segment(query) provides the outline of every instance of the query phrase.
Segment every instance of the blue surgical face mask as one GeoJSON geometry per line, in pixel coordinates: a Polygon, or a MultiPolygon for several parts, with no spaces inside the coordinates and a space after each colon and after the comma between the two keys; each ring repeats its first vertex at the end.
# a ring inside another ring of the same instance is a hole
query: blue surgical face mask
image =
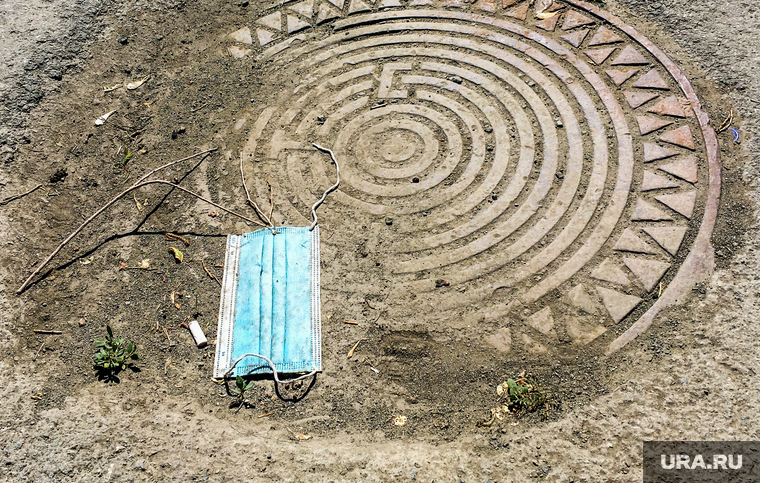
{"type": "Polygon", "coordinates": [[[340,184],[340,168],[332,150],[313,144],[316,149],[329,154],[335,166],[337,180],[312,207],[313,224],[309,227],[271,227],[246,234],[228,236],[219,318],[214,378],[272,373],[276,381],[281,382],[278,373],[296,374],[309,372],[290,381],[308,377],[322,370],[321,350],[320,261],[319,228],[316,210],[340,184]]]}
{"type": "Polygon", "coordinates": [[[313,373],[321,370],[321,324],[319,274],[319,228],[315,225],[312,230],[308,227],[279,227],[275,230],[265,229],[242,235],[232,235],[228,237],[221,302],[214,378],[221,378],[231,375],[245,375],[274,373],[276,380],[279,373],[313,373]]]}

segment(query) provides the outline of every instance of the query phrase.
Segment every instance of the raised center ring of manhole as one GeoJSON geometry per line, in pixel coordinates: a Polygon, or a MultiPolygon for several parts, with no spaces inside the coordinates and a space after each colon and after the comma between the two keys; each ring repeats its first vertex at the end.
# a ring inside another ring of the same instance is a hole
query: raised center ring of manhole
{"type": "Polygon", "coordinates": [[[682,298],[712,261],[709,239],[715,219],[720,182],[717,143],[692,87],[676,65],[637,31],[590,4],[574,1],[556,3],[554,12],[537,12],[532,2],[480,0],[472,5],[457,0],[441,3],[425,0],[308,0],[284,4],[231,35],[230,52],[236,57],[252,56],[261,65],[266,80],[285,87],[253,116],[244,155],[247,168],[264,177],[275,177],[288,202],[276,207],[291,224],[306,224],[310,206],[334,180],[335,170],[326,156],[312,149],[312,141],[331,147],[342,164],[342,186],[325,207],[323,246],[333,261],[322,285],[328,294],[382,294],[394,318],[411,314],[444,326],[451,320],[491,328],[487,340],[499,349],[516,353],[571,350],[591,345],[610,354],[645,330],[659,311],[682,298]],[[382,254],[382,276],[368,278],[364,270],[341,269],[341,253],[369,242],[367,252],[382,254]]]}

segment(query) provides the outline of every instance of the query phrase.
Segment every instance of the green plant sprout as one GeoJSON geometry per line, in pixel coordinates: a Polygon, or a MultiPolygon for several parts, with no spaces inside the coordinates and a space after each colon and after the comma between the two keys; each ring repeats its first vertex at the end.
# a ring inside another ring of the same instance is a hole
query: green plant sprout
{"type": "Polygon", "coordinates": [[[247,383],[245,381],[240,375],[236,376],[235,385],[236,387],[232,388],[231,391],[236,397],[236,398],[231,405],[232,407],[237,403],[238,411],[247,403],[246,392],[252,388],[254,384],[254,380],[247,383]]]}
{"type": "Polygon", "coordinates": [[[542,390],[539,384],[528,382],[525,379],[521,378],[516,380],[510,379],[502,383],[497,386],[497,393],[501,400],[501,404],[491,409],[491,419],[483,424],[490,427],[496,420],[502,421],[507,414],[520,414],[534,411],[543,406],[549,408],[547,403],[548,397],[547,393],[542,390]]]}
{"type": "Polygon", "coordinates": [[[94,367],[98,370],[114,373],[124,369],[127,365],[131,365],[130,361],[139,359],[136,345],[132,342],[127,342],[123,339],[118,338],[114,338],[111,327],[107,324],[106,329],[108,335],[104,338],[95,338],[94,343],[99,350],[96,354],[93,363],[94,367]]]}

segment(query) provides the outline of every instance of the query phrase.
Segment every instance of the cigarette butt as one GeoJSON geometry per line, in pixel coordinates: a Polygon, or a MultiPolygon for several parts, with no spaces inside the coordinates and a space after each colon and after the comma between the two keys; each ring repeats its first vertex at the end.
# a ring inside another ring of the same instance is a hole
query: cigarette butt
{"type": "Polygon", "coordinates": [[[199,324],[196,320],[192,320],[188,325],[192,335],[199,349],[207,345],[207,339],[204,333],[199,324]]]}

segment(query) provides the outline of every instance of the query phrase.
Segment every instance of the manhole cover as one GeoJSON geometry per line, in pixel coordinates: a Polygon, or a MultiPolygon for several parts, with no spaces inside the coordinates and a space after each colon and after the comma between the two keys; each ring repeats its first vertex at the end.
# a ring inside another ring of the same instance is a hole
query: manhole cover
{"type": "Polygon", "coordinates": [[[313,149],[312,141],[332,148],[341,164],[342,187],[325,208],[323,241],[327,265],[323,281],[328,296],[357,299],[375,296],[399,326],[409,315],[441,327],[471,325],[489,328],[486,340],[499,349],[515,353],[576,350],[588,346],[610,353],[643,332],[662,309],[683,297],[713,260],[709,239],[715,219],[720,184],[717,141],[691,85],[676,65],[636,30],[588,3],[568,1],[541,12],[541,2],[480,0],[476,3],[384,0],[308,0],[279,6],[230,36],[229,52],[237,58],[254,58],[268,84],[277,86],[277,94],[245,122],[249,138],[243,152],[247,170],[261,180],[272,178],[288,203],[277,207],[283,222],[304,224],[312,204],[335,177],[329,158],[313,149]]]}

